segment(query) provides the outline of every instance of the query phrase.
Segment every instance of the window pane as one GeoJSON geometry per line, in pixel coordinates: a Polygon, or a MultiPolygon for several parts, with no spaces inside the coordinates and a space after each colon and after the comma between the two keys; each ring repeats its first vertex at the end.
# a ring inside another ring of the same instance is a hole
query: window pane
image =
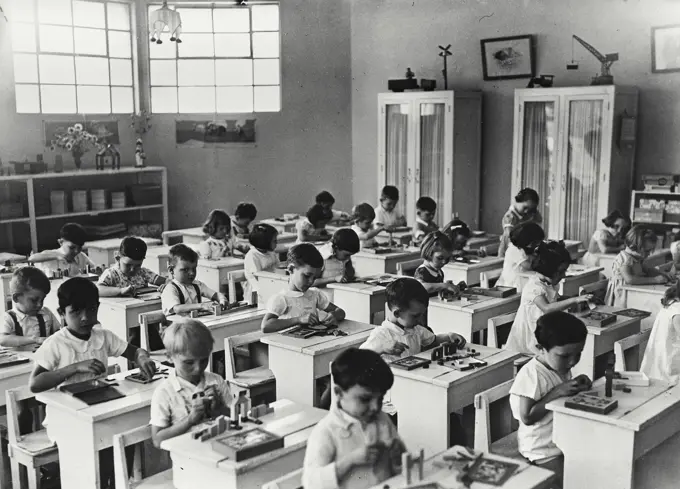
{"type": "Polygon", "coordinates": [[[182,34],[181,38],[183,42],[179,44],[179,57],[214,57],[213,37],[212,34],[182,34]]]}
{"type": "Polygon", "coordinates": [[[253,112],[253,87],[217,87],[217,112],[222,113],[248,113],[253,112]]]}
{"type": "Polygon", "coordinates": [[[91,57],[76,57],[75,61],[76,67],[76,76],[77,84],[82,85],[109,85],[109,67],[107,58],[91,57]]]}
{"type": "Polygon", "coordinates": [[[102,28],[106,28],[104,9],[104,4],[95,2],[73,0],[73,24],[77,26],[102,28]]]}
{"type": "Polygon", "coordinates": [[[32,52],[36,52],[35,24],[19,23],[11,23],[12,39],[12,47],[15,52],[25,51],[32,52]]]}
{"type": "Polygon", "coordinates": [[[111,113],[110,96],[110,87],[92,86],[77,86],[78,108],[79,113],[107,114],[111,113]]]}
{"type": "Polygon", "coordinates": [[[258,87],[254,87],[255,101],[255,112],[275,112],[281,110],[280,95],[280,87],[277,86],[273,87],[258,87]]]}
{"type": "Polygon", "coordinates": [[[9,3],[8,16],[12,22],[28,22],[32,23],[36,21],[33,1],[31,2],[24,0],[13,0],[9,3]]]}
{"type": "Polygon", "coordinates": [[[107,5],[107,17],[108,27],[111,29],[130,30],[130,17],[128,5],[119,3],[109,2],[107,5]]]}
{"type": "Polygon", "coordinates": [[[106,56],[106,31],[101,29],[75,28],[74,30],[75,44],[75,52],[79,54],[92,54],[106,56]]]}
{"type": "Polygon", "coordinates": [[[179,87],[179,113],[215,113],[215,87],[179,87]]]}
{"type": "Polygon", "coordinates": [[[152,87],[151,91],[152,113],[178,113],[177,98],[177,87],[152,87]]]}
{"type": "Polygon", "coordinates": [[[213,12],[213,18],[214,32],[235,32],[248,33],[250,30],[250,10],[247,8],[216,8],[213,12]]]}
{"type": "Polygon", "coordinates": [[[245,85],[249,86],[253,84],[253,61],[249,59],[236,59],[232,60],[216,60],[216,84],[226,86],[241,86],[245,85]]]}
{"type": "Polygon", "coordinates": [[[40,113],[39,89],[38,85],[25,85],[17,84],[15,87],[16,109],[16,113],[40,113]]]}
{"type": "Polygon", "coordinates": [[[253,57],[258,58],[278,58],[280,53],[279,50],[279,32],[267,32],[265,33],[253,33],[253,57]]]}
{"type": "Polygon", "coordinates": [[[214,64],[214,60],[178,60],[178,85],[183,86],[214,86],[215,82],[214,64]]]}
{"type": "Polygon", "coordinates": [[[111,87],[112,113],[134,113],[134,100],[132,87],[111,87]]]}
{"type": "Polygon", "coordinates": [[[73,53],[73,29],[68,27],[41,25],[39,28],[40,46],[41,51],[64,53],[73,53]]]}
{"type": "Polygon", "coordinates": [[[279,76],[279,59],[256,59],[254,62],[254,85],[277,85],[280,83],[279,76]]]}
{"type": "Polygon", "coordinates": [[[133,77],[131,60],[119,59],[110,59],[110,71],[111,85],[116,85],[133,86],[133,77]]]}
{"type": "Polygon", "coordinates": [[[40,85],[42,108],[42,113],[68,114],[77,112],[76,107],[76,95],[75,86],[51,85],[40,85]]]}
{"type": "Polygon", "coordinates": [[[149,54],[152,59],[156,58],[175,59],[177,55],[177,43],[168,41],[167,36],[165,36],[165,41],[161,44],[154,43],[150,43],[149,48],[149,54]]]}
{"type": "Polygon", "coordinates": [[[254,5],[252,8],[252,27],[253,31],[279,31],[279,7],[276,5],[254,5]]]}
{"type": "Polygon", "coordinates": [[[109,57],[131,58],[131,38],[129,32],[110,31],[108,32],[109,42],[109,57]]]}
{"type": "Polygon", "coordinates": [[[162,86],[166,85],[173,86],[177,86],[177,68],[175,60],[152,60],[150,63],[150,82],[152,86],[162,86]]]}
{"type": "Polygon", "coordinates": [[[15,83],[38,83],[38,79],[37,56],[30,54],[14,54],[14,71],[15,83]]]}
{"type": "Polygon", "coordinates": [[[41,83],[68,84],[75,84],[74,60],[73,56],[43,55],[39,55],[39,70],[41,83]]]}
{"type": "Polygon", "coordinates": [[[215,55],[218,57],[251,57],[250,40],[250,34],[215,34],[215,55]]]}
{"type": "Polygon", "coordinates": [[[40,23],[56,24],[61,25],[72,25],[71,8],[71,0],[39,0],[38,7],[39,19],[40,23]]]}
{"type": "Polygon", "coordinates": [[[181,15],[182,32],[193,33],[201,33],[212,32],[212,17],[210,8],[193,8],[183,9],[181,8],[176,10],[181,15]]]}

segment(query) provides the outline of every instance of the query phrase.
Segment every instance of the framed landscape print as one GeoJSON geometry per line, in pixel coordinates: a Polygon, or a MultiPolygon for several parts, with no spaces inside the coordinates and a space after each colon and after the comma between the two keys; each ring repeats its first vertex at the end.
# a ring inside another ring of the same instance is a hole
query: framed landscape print
{"type": "Polygon", "coordinates": [[[484,81],[506,79],[529,78],[535,76],[535,39],[533,35],[521,35],[508,37],[485,39],[481,40],[482,61],[484,81]]]}
{"type": "Polygon", "coordinates": [[[680,71],[680,24],[674,25],[655,27],[652,28],[652,72],[656,73],[675,72],[680,71]]]}

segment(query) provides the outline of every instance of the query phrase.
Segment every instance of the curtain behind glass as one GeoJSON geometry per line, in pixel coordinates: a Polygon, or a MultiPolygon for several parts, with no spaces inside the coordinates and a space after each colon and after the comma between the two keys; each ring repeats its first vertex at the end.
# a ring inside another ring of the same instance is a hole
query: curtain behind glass
{"type": "Polygon", "coordinates": [[[406,203],[408,151],[408,105],[386,105],[386,146],[385,150],[386,160],[386,170],[387,184],[396,186],[399,189],[400,197],[397,207],[405,216],[406,203]]]}
{"type": "Polygon", "coordinates": [[[444,208],[444,194],[445,164],[445,103],[428,103],[420,105],[420,196],[428,196],[435,200],[437,207],[436,221],[440,227],[450,220],[451,216],[443,216],[442,212],[444,208]]]}

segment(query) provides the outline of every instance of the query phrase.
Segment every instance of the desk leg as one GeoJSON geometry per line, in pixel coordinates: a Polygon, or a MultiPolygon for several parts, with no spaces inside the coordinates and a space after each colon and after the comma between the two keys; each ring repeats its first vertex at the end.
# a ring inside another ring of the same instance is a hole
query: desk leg
{"type": "Polygon", "coordinates": [[[269,367],[275,376],[276,384],[276,399],[286,399],[309,406],[316,406],[317,392],[312,357],[298,352],[270,346],[269,345],[269,367]]]}
{"type": "MultiPolygon", "coordinates": [[[[92,432],[82,429],[77,423],[68,423],[64,431],[54,435],[56,440],[59,454],[61,488],[90,488],[97,489],[101,488],[99,477],[99,453],[96,449],[92,432]]],[[[65,423],[67,420],[61,420],[50,412],[50,432],[58,430],[52,428],[55,423],[65,423]]]]}

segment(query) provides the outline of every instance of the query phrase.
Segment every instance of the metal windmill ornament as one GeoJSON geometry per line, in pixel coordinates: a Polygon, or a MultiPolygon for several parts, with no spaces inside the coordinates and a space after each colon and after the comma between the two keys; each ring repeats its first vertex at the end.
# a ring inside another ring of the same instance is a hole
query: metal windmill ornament
{"type": "Polygon", "coordinates": [[[451,44],[444,47],[440,45],[438,46],[441,51],[438,55],[443,58],[443,62],[444,66],[442,72],[444,79],[444,89],[447,90],[448,88],[448,74],[447,61],[447,57],[452,55],[450,50],[451,44]]]}

